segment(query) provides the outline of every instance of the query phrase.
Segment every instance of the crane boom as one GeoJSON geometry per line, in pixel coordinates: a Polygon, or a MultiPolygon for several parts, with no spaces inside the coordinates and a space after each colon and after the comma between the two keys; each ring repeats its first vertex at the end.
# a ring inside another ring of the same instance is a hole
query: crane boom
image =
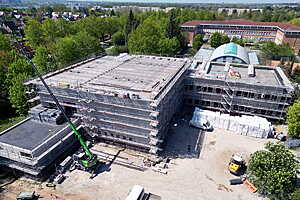
{"type": "MultiPolygon", "coordinates": [[[[32,61],[26,54],[21,47],[21,51],[22,53],[29,62],[30,65],[32,66],[38,77],[44,86],[47,90],[51,97],[55,103],[57,107],[61,112],[66,120],[69,126],[75,134],[81,145],[84,150],[85,154],[87,157],[87,159],[84,159],[80,160],[82,165],[87,168],[90,168],[96,165],[98,161],[97,160],[97,156],[94,155],[90,150],[87,145],[85,140],[83,139],[81,134],[80,134],[76,128],[76,127],[72,122],[67,115],[65,111],[47,84],[44,79],[38,71],[36,66],[32,61]]],[[[17,39],[16,42],[18,43],[17,39]]]]}

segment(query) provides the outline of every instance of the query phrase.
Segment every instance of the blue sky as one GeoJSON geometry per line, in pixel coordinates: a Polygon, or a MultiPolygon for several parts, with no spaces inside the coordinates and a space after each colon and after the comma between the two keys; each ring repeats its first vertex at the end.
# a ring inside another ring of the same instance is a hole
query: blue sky
{"type": "MultiPolygon", "coordinates": [[[[245,3],[295,3],[300,1],[290,0],[263,0],[265,1],[257,0],[217,0],[95,0],[95,1],[114,2],[145,2],[143,3],[152,2],[157,2],[162,3],[160,2],[177,3],[234,3],[238,4],[245,3]]],[[[90,1],[92,0],[87,0],[90,1]]]]}

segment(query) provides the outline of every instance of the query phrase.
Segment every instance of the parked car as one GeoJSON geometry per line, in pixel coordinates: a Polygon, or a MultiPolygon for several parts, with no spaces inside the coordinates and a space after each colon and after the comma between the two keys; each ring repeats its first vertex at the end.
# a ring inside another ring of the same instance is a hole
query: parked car
{"type": "Polygon", "coordinates": [[[22,192],[15,198],[18,200],[37,200],[39,197],[39,195],[37,195],[36,196],[35,191],[31,192],[22,192]]]}

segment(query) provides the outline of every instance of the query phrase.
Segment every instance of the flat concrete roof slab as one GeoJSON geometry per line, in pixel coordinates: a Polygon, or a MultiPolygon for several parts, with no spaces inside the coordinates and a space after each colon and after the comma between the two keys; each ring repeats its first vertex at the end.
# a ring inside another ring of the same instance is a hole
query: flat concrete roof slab
{"type": "Polygon", "coordinates": [[[29,119],[29,120],[25,121],[17,126],[7,131],[0,135],[0,143],[3,143],[15,146],[21,148],[26,149],[31,151],[32,150],[36,147],[41,144],[56,133],[66,127],[66,123],[65,123],[61,125],[55,125],[43,123],[29,119]]]}
{"type": "Polygon", "coordinates": [[[275,68],[269,68],[255,67],[255,76],[253,77],[249,77],[248,74],[248,65],[239,65],[241,66],[236,65],[232,65],[233,70],[237,71],[241,76],[241,78],[236,78],[228,76],[228,72],[224,72],[224,70],[225,62],[224,65],[212,64],[211,63],[210,69],[208,73],[210,75],[216,74],[220,75],[224,75],[228,81],[244,83],[249,84],[259,84],[267,86],[279,86],[283,85],[277,80],[275,72],[275,68]]]}
{"type": "Polygon", "coordinates": [[[185,64],[187,60],[186,59],[178,58],[137,55],[121,55],[119,56],[105,56],[79,65],[75,67],[56,74],[47,78],[46,81],[50,86],[65,86],[79,89],[92,91],[97,93],[118,94],[125,94],[130,92],[138,95],[143,99],[148,99],[153,91],[154,92],[158,93],[177,73],[185,64]]]}

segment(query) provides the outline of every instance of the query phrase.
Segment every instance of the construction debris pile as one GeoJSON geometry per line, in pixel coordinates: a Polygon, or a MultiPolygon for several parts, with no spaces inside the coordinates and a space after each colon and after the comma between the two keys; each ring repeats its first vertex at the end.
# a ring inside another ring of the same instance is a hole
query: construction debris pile
{"type": "Polygon", "coordinates": [[[239,116],[231,116],[228,114],[222,114],[219,112],[215,112],[207,110],[203,110],[201,109],[196,107],[194,112],[193,115],[193,119],[205,120],[209,121],[211,125],[215,128],[219,128],[231,131],[242,135],[254,137],[259,138],[266,138],[271,135],[273,131],[273,127],[270,122],[268,122],[266,118],[264,118],[256,116],[249,116],[245,115],[239,116]]]}

